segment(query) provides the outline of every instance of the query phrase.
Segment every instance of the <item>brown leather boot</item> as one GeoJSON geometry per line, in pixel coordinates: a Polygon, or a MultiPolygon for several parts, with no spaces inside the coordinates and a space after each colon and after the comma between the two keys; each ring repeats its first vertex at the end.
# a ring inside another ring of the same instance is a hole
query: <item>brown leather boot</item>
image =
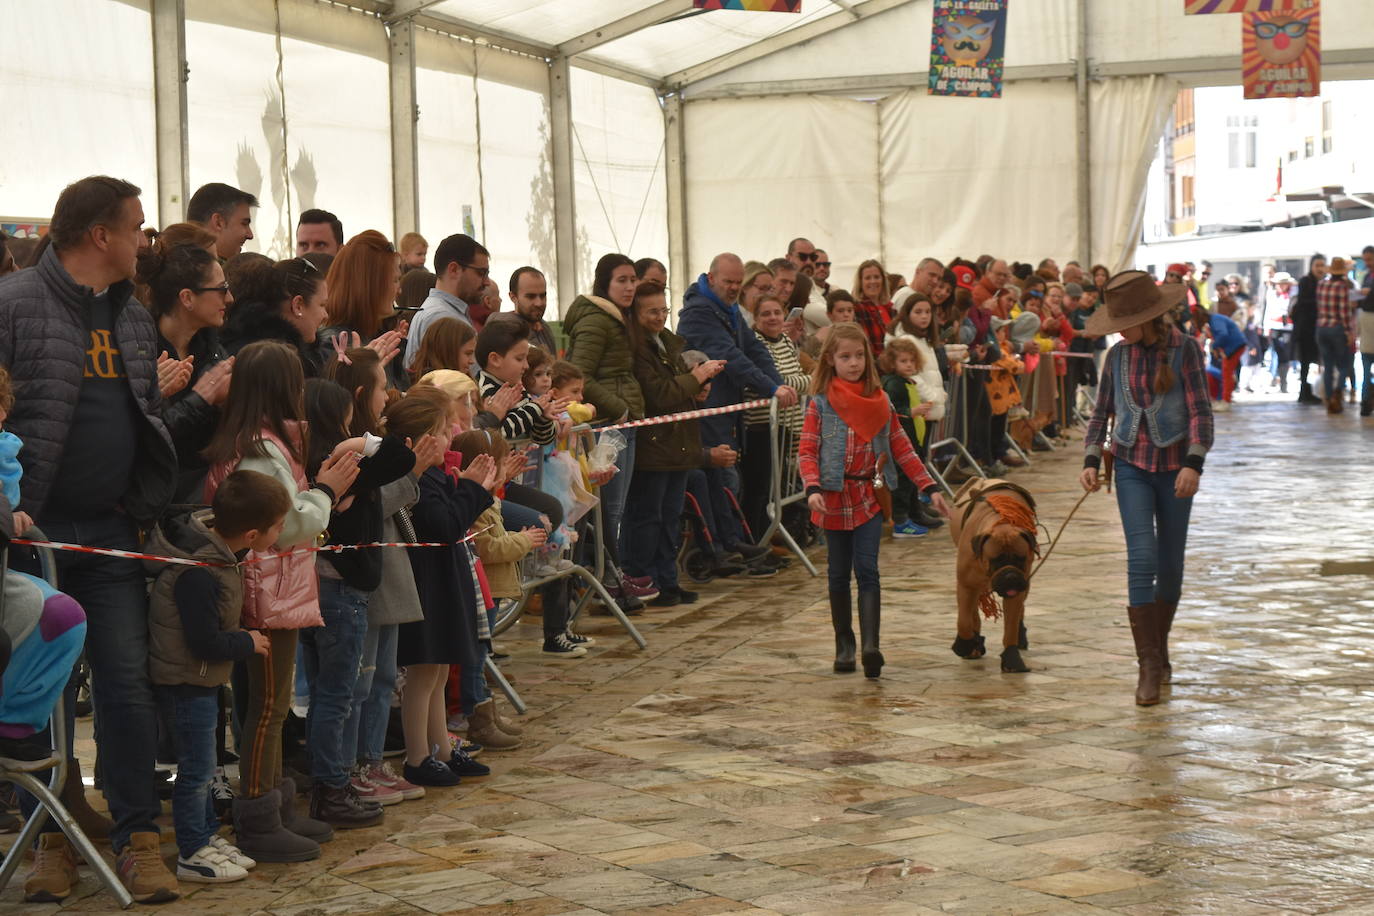
{"type": "Polygon", "coordinates": [[[1160,635],[1157,605],[1151,603],[1145,605],[1128,607],[1128,613],[1138,661],[1139,670],[1135,701],[1137,706],[1150,706],[1158,704],[1162,671],[1160,651],[1160,635]]]}
{"type": "Polygon", "coordinates": [[[108,841],[114,825],[110,819],[96,810],[90,805],[82,778],[79,762],[73,759],[68,761],[66,777],[60,796],[60,800],[87,836],[93,840],[108,841]]]}
{"type": "Polygon", "coordinates": [[[495,700],[487,699],[475,707],[473,712],[468,716],[468,739],[482,745],[486,749],[494,751],[513,750],[521,746],[521,739],[503,731],[496,725],[493,712],[495,700]]]}
{"type": "Polygon", "coordinates": [[[1168,647],[1168,640],[1178,603],[1179,602],[1156,602],[1157,613],[1158,617],[1159,645],[1161,661],[1161,683],[1167,684],[1171,682],[1172,671],[1168,647]]]}
{"type": "Polygon", "coordinates": [[[513,736],[518,737],[523,734],[523,727],[506,718],[497,704],[493,701],[493,719],[498,729],[507,734],[513,736]]]}

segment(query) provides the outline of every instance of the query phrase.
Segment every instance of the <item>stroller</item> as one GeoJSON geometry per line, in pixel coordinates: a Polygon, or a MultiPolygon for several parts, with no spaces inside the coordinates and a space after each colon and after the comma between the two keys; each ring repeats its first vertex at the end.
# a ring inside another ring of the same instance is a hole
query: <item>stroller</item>
{"type": "MultiPolygon", "coordinates": [[[[712,507],[703,507],[700,500],[689,490],[685,495],[682,517],[682,535],[678,555],[679,572],[695,583],[703,584],[725,575],[734,575],[748,568],[771,562],[771,569],[778,570],[785,568],[791,561],[780,557],[762,557],[759,561],[747,562],[743,565],[724,564],[720,562],[724,552],[713,529],[712,507]]],[[[731,516],[738,525],[744,542],[754,544],[756,540],[735,494],[727,487],[721,487],[731,516]]]]}

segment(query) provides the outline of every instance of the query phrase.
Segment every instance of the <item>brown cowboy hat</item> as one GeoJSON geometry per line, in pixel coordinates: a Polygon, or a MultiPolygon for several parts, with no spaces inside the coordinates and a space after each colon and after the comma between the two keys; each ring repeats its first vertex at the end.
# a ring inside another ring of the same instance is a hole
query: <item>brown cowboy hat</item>
{"type": "Polygon", "coordinates": [[[1132,270],[1118,273],[1109,280],[1104,291],[1104,304],[1096,309],[1086,323],[1085,332],[1097,336],[1118,333],[1123,329],[1147,322],[1179,305],[1186,298],[1187,286],[1179,283],[1158,285],[1149,273],[1132,270]]]}

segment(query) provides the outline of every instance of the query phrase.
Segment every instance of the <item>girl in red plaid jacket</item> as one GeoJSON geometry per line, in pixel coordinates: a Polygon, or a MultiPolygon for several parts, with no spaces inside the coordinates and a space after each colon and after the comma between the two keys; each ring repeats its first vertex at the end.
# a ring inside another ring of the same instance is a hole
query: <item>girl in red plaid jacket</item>
{"type": "Polygon", "coordinates": [[[851,571],[857,580],[864,676],[877,679],[884,661],[879,649],[880,589],[877,560],[883,520],[877,489],[894,490],[899,466],[922,492],[929,493],[934,508],[947,518],[950,509],[913,448],[881,386],[868,337],[856,324],[834,324],[821,351],[812,386],[813,396],[806,412],[799,452],[800,473],[807,490],[813,523],[827,531],[829,595],[836,644],[835,673],[854,672],[856,652],[850,592],[851,571]]]}

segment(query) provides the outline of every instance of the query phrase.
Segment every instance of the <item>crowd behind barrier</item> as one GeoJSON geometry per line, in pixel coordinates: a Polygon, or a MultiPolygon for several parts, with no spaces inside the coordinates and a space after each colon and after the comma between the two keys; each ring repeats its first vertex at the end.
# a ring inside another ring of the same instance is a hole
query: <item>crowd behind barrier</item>
{"type": "MultiPolygon", "coordinates": [[[[371,229],[347,239],[340,218],[320,209],[301,214],[299,256],[278,261],[245,251],[257,200],[225,183],[202,186],[187,204],[188,222],[144,231],[138,188],[115,178],[78,180],[56,202],[50,232],[36,247],[0,250],[0,529],[8,542],[38,522],[55,540],[108,549],[113,555],[61,552],[54,561],[64,591],[16,572],[5,576],[4,632],[14,641],[0,698],[0,768],[51,773],[53,793],[20,793],[26,840],[38,839],[26,900],[63,901],[78,878],[69,834],[90,861],[83,835],[109,840],[118,857],[118,896],[147,903],[175,898],[179,883],[240,881],[256,863],[310,861],[338,829],[380,824],[384,808],[491,772],[475,755],[519,748],[523,729],[496,703],[493,688],[523,714],[526,705],[499,667],[515,624],[538,604],[544,636],[537,656],[555,665],[586,658],[598,641],[577,628],[591,614],[609,616],[643,649],[633,617],[700,599],[689,586],[775,576],[794,562],[816,577],[815,545],[827,547],[833,615],[848,604],[848,567],[837,580],[836,550],[858,571],[864,673],[878,671],[876,551],[883,524],[808,476],[833,474],[844,499],[886,488],[892,538],[919,538],[944,523],[945,499],[966,479],[1005,475],[1066,442],[1093,401],[1107,343],[1085,332],[1109,279],[1106,267],[924,257],[907,279],[865,259],[848,290],[831,283],[829,255],[801,237],[770,261],[719,254],[672,308],[661,262],[608,253],[560,324],[546,319],[548,287],[541,270],[523,266],[499,287],[486,249],[469,235],[391,240],[371,229]],[[82,639],[93,691],[96,738],[110,819],[91,808],[70,746],[78,678],[68,678],[82,639]],[[178,762],[172,807],[179,855],[174,875],[159,856],[157,759],[178,762]],[[61,616],[65,647],[32,641],[25,620],[61,616]],[[880,423],[860,437],[815,444],[878,406],[880,423]],[[889,456],[856,476],[826,463],[875,459],[889,456]],[[840,371],[845,352],[862,361],[859,384],[840,371]],[[305,544],[395,546],[305,553],[305,544]],[[119,551],[182,559],[141,565],[119,551]]],[[[1239,369],[1228,317],[1208,313],[1200,287],[1174,319],[1211,348],[1228,401],[1239,369]]],[[[1332,329],[1351,316],[1326,283],[1320,323],[1332,329]]]]}

